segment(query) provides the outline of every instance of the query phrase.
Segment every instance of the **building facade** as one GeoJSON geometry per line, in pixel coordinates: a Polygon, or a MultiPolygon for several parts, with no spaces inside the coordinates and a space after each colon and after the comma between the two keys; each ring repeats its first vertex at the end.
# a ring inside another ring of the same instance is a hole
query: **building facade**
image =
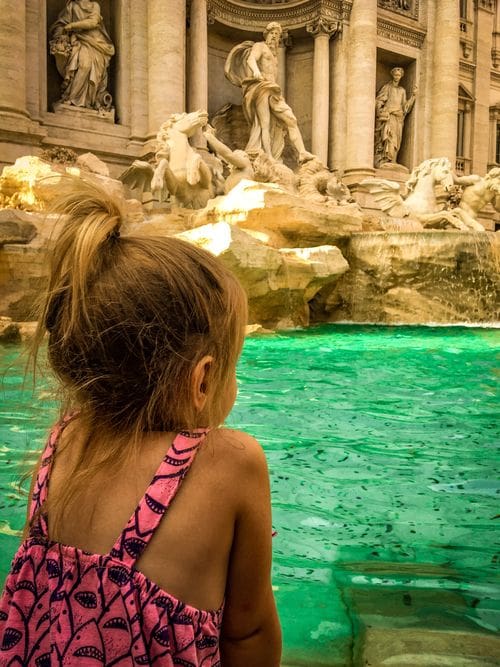
{"type": "Polygon", "coordinates": [[[109,89],[113,99],[113,113],[105,115],[86,109],[56,109],[62,80],[49,49],[50,28],[67,3],[63,0],[27,0],[23,2],[3,2],[0,23],[0,164],[10,164],[20,155],[37,154],[50,147],[63,146],[79,152],[92,151],[107,163],[116,176],[134,158],[148,157],[154,150],[156,132],[163,121],[173,112],[206,108],[212,118],[231,105],[237,110],[241,104],[241,91],[224,77],[224,62],[233,46],[246,40],[261,41],[263,28],[272,20],[280,23],[284,31],[279,50],[279,83],[297,118],[306,146],[332,168],[341,169],[348,184],[377,173],[374,164],[375,107],[377,91],[389,80],[392,67],[404,67],[403,86],[408,93],[417,86],[415,103],[405,120],[398,160],[408,171],[425,158],[445,156],[453,161],[459,174],[483,173],[500,162],[500,3],[495,0],[165,0],[99,0],[103,21],[116,50],[109,67],[109,89]]]}

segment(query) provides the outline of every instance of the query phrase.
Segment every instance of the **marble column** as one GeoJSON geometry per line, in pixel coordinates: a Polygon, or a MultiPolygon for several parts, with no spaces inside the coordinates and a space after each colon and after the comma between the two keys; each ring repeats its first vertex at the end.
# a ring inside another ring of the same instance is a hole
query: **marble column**
{"type": "Polygon", "coordinates": [[[330,36],[337,28],[336,24],[330,24],[320,19],[314,23],[307,26],[307,31],[314,36],[313,84],[312,129],[312,151],[326,166],[328,159],[329,100],[329,86],[330,82],[329,67],[329,44],[330,36]]]}
{"type": "Polygon", "coordinates": [[[148,80],[149,132],[151,136],[156,135],[159,127],[171,113],[185,111],[185,78],[186,1],[181,0],[148,0],[148,80]]]}
{"type": "Polygon", "coordinates": [[[448,157],[454,166],[456,155],[457,121],[458,111],[458,91],[460,47],[460,28],[459,3],[455,0],[440,0],[436,4],[434,28],[434,49],[432,66],[433,70],[431,95],[432,99],[431,108],[431,157],[448,157]]]}
{"type": "MultiPolygon", "coordinates": [[[[129,7],[130,30],[128,38],[128,44],[130,51],[130,80],[129,87],[130,95],[129,108],[131,132],[130,137],[131,141],[137,141],[142,142],[148,134],[149,128],[148,110],[149,106],[148,41],[147,7],[144,3],[130,2],[129,7]]],[[[151,132],[156,132],[154,127],[151,132]]]]}
{"type": "Polygon", "coordinates": [[[29,118],[26,108],[26,2],[2,2],[0,19],[0,113],[29,118]]]}
{"type": "Polygon", "coordinates": [[[489,108],[489,133],[488,150],[489,160],[488,169],[492,166],[497,164],[496,159],[497,130],[497,126],[499,115],[499,110],[496,106],[489,108]]]}
{"type": "Polygon", "coordinates": [[[346,150],[347,115],[347,96],[348,92],[347,81],[347,62],[349,38],[349,24],[344,24],[341,32],[336,35],[330,45],[332,54],[331,75],[331,83],[332,99],[330,105],[330,134],[329,167],[341,171],[345,170],[346,150]]]}
{"type": "MultiPolygon", "coordinates": [[[[208,110],[208,57],[207,0],[192,0],[190,12],[189,52],[188,103],[188,111],[208,110]]],[[[206,148],[206,141],[200,128],[193,136],[191,143],[198,148],[206,148]]]]}
{"type": "Polygon", "coordinates": [[[361,180],[374,174],[374,144],[377,46],[377,0],[354,0],[350,17],[347,75],[349,89],[347,95],[346,160],[345,182],[349,185],[354,185],[361,180]]]}
{"type": "Polygon", "coordinates": [[[208,41],[207,18],[207,0],[192,0],[191,4],[190,19],[189,44],[189,77],[188,100],[188,111],[194,111],[201,109],[208,109],[208,41]]]}
{"type": "Polygon", "coordinates": [[[467,102],[465,104],[463,118],[463,156],[468,162],[471,157],[470,151],[471,141],[471,119],[472,105],[467,102]]]}
{"type": "Polygon", "coordinates": [[[291,39],[287,30],[284,30],[281,36],[279,45],[277,59],[278,57],[278,69],[277,82],[281,89],[283,97],[286,97],[286,50],[289,45],[290,47],[291,39]]]}
{"type": "Polygon", "coordinates": [[[489,120],[490,90],[487,83],[490,79],[492,44],[492,34],[494,27],[494,17],[493,13],[494,7],[491,2],[478,2],[476,22],[476,41],[475,104],[473,126],[472,173],[483,174],[487,171],[488,156],[489,120]]]}

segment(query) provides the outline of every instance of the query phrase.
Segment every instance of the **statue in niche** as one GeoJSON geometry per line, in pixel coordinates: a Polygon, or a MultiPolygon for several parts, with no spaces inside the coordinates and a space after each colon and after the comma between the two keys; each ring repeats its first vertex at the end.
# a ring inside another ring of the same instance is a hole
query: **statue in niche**
{"type": "Polygon", "coordinates": [[[109,62],[116,50],[104,26],[99,4],[90,0],[69,0],[50,30],[50,53],[55,56],[57,68],[63,79],[60,102],[77,107],[97,110],[107,111],[111,110],[112,98],[107,90],[109,62]]]}
{"type": "Polygon", "coordinates": [[[395,66],[391,71],[392,80],[382,86],[377,95],[376,100],[375,147],[375,167],[379,167],[385,164],[397,164],[397,158],[401,143],[404,124],[406,116],[411,110],[414,104],[417,91],[417,85],[413,89],[412,94],[408,100],[406,90],[400,85],[400,81],[404,74],[404,68],[395,66]]]}
{"type": "Polygon", "coordinates": [[[277,82],[278,60],[277,55],[282,29],[280,23],[270,22],[264,30],[264,41],[258,42],[246,41],[234,47],[229,54],[225,66],[225,75],[231,83],[243,89],[243,107],[246,119],[251,128],[249,140],[246,147],[247,153],[252,154],[262,151],[279,161],[284,148],[285,138],[287,132],[292,144],[298,152],[300,163],[314,157],[305,148],[295,115],[283,97],[281,89],[277,82]]]}

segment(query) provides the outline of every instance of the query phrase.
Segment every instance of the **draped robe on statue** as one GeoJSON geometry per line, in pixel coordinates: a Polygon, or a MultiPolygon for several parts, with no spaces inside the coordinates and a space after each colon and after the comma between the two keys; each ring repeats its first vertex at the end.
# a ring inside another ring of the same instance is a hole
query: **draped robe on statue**
{"type": "Polygon", "coordinates": [[[60,73],[64,79],[61,89],[62,93],[61,100],[76,106],[96,109],[110,105],[110,95],[107,103],[104,97],[107,91],[108,69],[110,59],[115,53],[114,46],[105,28],[98,3],[84,0],[80,2],[69,0],[51,29],[52,44],[68,35],[71,50],[65,59],[55,51],[56,61],[60,73]],[[65,34],[64,25],[76,22],[82,22],[80,26],[65,34]]]}
{"type": "Polygon", "coordinates": [[[227,58],[225,68],[225,74],[229,81],[235,85],[242,88],[243,96],[243,110],[247,121],[250,126],[250,136],[245,149],[248,153],[257,153],[264,150],[262,143],[262,128],[257,111],[257,104],[266,98],[270,111],[270,132],[272,157],[276,159],[280,158],[284,148],[287,129],[286,125],[280,120],[280,115],[291,111],[282,94],[280,86],[273,81],[256,79],[247,63],[254,41],[245,41],[232,49],[227,58]]]}

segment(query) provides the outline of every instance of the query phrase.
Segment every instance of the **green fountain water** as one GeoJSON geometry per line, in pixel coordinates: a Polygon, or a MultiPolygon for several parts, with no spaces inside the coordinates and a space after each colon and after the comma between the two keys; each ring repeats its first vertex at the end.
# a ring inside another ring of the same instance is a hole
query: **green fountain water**
{"type": "MultiPolygon", "coordinates": [[[[428,653],[441,651],[441,664],[458,664],[453,657],[464,652],[480,656],[474,665],[496,664],[488,655],[500,624],[500,588],[498,569],[499,456],[498,404],[496,398],[500,331],[494,329],[340,326],[248,339],[239,366],[239,397],[228,422],[255,435],[265,447],[270,467],[275,528],[273,581],[284,631],[285,663],[308,665],[364,665],[372,645],[404,654],[400,637],[411,637],[414,645],[422,631],[428,653]]],[[[4,374],[0,425],[0,581],[5,575],[18,542],[17,532],[24,522],[25,502],[17,490],[20,462],[33,462],[57,409],[48,387],[41,382],[34,394],[22,387],[22,367],[16,347],[0,351],[4,374]]],[[[402,658],[393,665],[431,664],[402,658]]]]}

